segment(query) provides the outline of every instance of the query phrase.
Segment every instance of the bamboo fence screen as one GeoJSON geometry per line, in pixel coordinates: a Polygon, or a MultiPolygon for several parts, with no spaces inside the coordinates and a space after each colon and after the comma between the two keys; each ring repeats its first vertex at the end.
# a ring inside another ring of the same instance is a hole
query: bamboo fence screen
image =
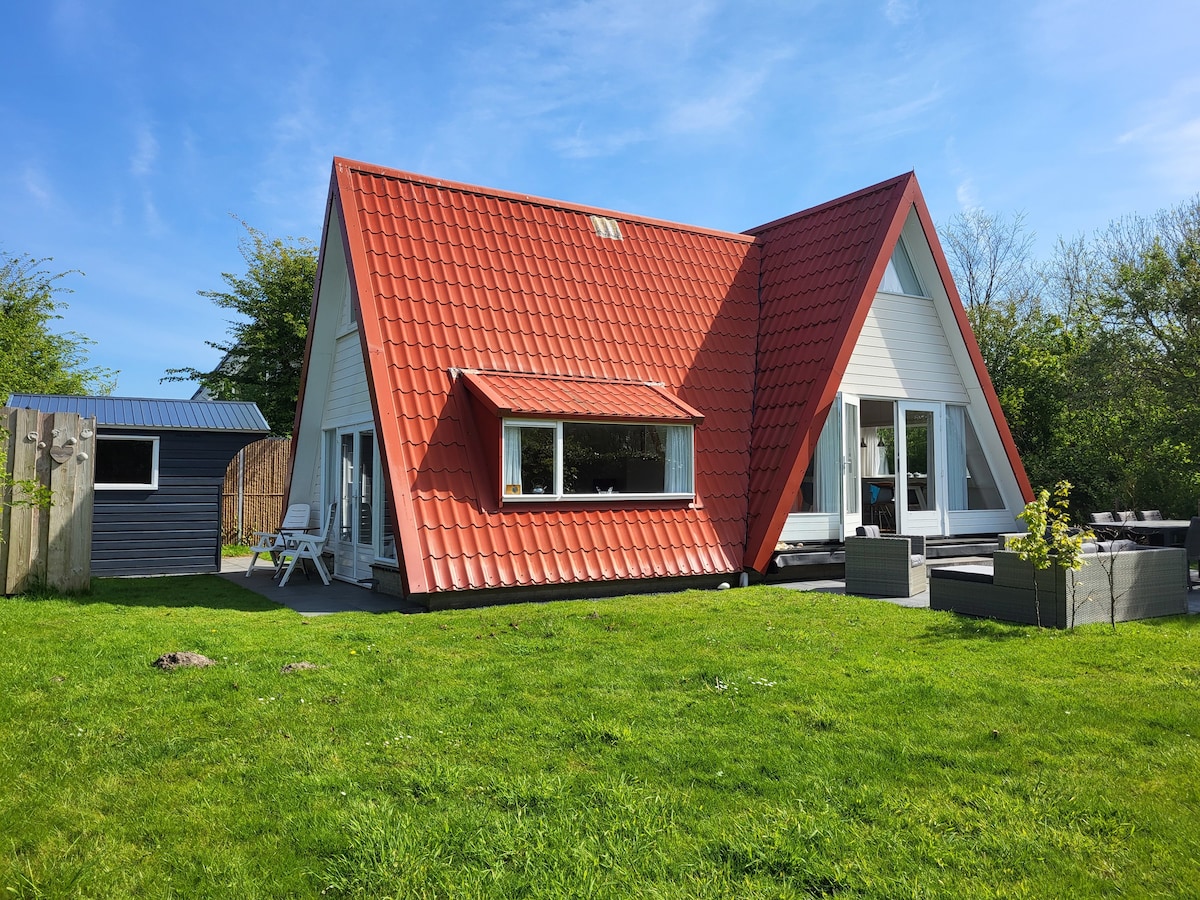
{"type": "Polygon", "coordinates": [[[271,437],[254,442],[240,451],[227,468],[222,494],[222,542],[226,544],[253,544],[253,534],[258,531],[269,532],[277,530],[281,522],[292,440],[287,438],[271,437]]]}

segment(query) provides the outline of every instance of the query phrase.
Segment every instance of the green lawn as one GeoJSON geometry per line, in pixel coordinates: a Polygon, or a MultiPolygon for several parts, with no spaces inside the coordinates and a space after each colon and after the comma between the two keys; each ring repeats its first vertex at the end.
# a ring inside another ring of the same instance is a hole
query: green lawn
{"type": "Polygon", "coordinates": [[[213,576],[98,581],[90,598],[0,599],[0,897],[607,897],[616,898],[1179,897],[1195,893],[1200,877],[1200,617],[1055,632],[978,621],[869,601],[767,588],[519,606],[412,616],[345,614],[308,620],[213,576]],[[160,672],[150,662],[171,650],[196,650],[218,661],[213,668],[160,672]],[[320,669],[284,675],[283,664],[315,662],[320,669]]]}

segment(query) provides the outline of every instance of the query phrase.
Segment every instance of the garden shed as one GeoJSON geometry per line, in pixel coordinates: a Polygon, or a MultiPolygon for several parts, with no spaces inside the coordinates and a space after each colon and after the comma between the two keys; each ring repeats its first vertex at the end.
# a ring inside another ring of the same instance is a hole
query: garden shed
{"type": "Polygon", "coordinates": [[[9,397],[7,406],[36,409],[46,413],[69,412],[96,419],[95,480],[91,565],[93,576],[116,576],[207,573],[219,571],[221,562],[221,494],[226,469],[234,455],[243,447],[265,436],[270,428],[256,405],[248,402],[15,394],[9,397]]]}

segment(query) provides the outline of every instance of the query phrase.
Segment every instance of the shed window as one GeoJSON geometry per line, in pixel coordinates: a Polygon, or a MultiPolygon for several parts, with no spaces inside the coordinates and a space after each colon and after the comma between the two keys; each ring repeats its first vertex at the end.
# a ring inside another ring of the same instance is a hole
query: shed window
{"type": "Polygon", "coordinates": [[[108,436],[97,436],[95,455],[95,489],[157,490],[159,469],[159,438],[148,436],[108,436]]]}
{"type": "Polygon", "coordinates": [[[689,497],[693,495],[693,426],[676,424],[523,420],[504,420],[503,463],[505,499],[597,498],[618,494],[627,499],[666,497],[689,497]]]}

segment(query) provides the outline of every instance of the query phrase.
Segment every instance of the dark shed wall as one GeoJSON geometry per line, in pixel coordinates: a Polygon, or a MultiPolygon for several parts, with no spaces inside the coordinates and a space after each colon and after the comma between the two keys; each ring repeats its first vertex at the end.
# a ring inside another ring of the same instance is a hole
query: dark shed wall
{"type": "Polygon", "coordinates": [[[91,570],[95,576],[207,573],[219,571],[221,542],[221,491],[226,468],[237,451],[258,438],[260,434],[146,429],[98,429],[100,435],[139,435],[159,437],[159,488],[155,491],[96,490],[94,504],[91,570]]]}

